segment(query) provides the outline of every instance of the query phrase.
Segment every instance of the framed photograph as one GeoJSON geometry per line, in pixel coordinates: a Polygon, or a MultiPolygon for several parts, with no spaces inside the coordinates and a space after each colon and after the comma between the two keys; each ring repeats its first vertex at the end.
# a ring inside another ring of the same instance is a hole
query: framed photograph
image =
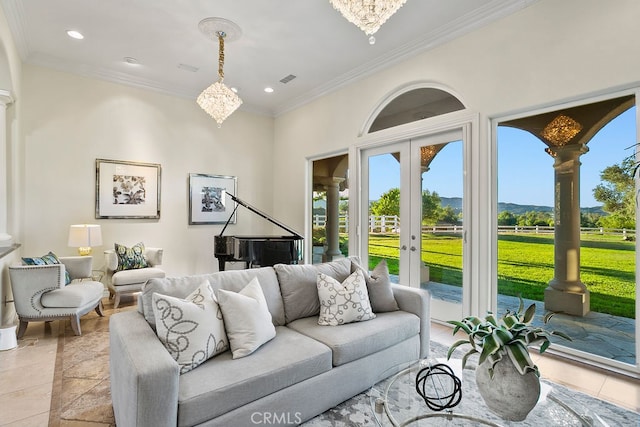
{"type": "Polygon", "coordinates": [[[100,159],[96,159],[96,219],[124,219],[133,218],[160,219],[160,191],[161,169],[160,164],[100,159]]]}
{"type": "Polygon", "coordinates": [[[236,215],[234,211],[235,206],[234,201],[228,196],[228,192],[235,196],[237,189],[237,177],[233,176],[210,175],[191,173],[189,176],[189,224],[193,225],[200,224],[215,224],[226,223],[233,213],[233,216],[228,223],[236,224],[236,215]]]}

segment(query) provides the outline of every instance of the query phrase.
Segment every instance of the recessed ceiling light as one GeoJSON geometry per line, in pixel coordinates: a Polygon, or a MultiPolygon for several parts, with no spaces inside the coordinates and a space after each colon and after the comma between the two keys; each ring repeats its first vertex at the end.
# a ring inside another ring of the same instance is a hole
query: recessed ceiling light
{"type": "Polygon", "coordinates": [[[130,57],[125,57],[123,58],[124,62],[125,62],[131,65],[138,65],[139,63],[139,62],[136,58],[130,57]]]}
{"type": "Polygon", "coordinates": [[[85,37],[79,31],[73,30],[68,30],[67,33],[68,36],[75,39],[81,40],[85,37]]]}
{"type": "Polygon", "coordinates": [[[267,87],[263,90],[267,93],[273,93],[274,91],[274,89],[270,87],[267,87]]]}

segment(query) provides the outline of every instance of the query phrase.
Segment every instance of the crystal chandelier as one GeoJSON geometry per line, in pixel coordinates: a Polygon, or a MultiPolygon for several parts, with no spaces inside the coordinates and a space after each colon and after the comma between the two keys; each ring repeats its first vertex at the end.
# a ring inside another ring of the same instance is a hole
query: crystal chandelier
{"type": "Polygon", "coordinates": [[[333,7],[337,10],[350,22],[354,24],[368,35],[370,44],[375,44],[375,37],[373,36],[378,30],[407,0],[329,0],[333,7]]]}
{"type": "Polygon", "coordinates": [[[219,18],[208,18],[200,22],[200,28],[202,32],[208,35],[210,33],[218,38],[219,46],[218,80],[206,89],[198,96],[197,101],[198,105],[213,118],[214,118],[220,127],[224,120],[234,112],[242,103],[242,101],[235,92],[234,92],[223,83],[224,77],[223,67],[224,65],[224,41],[227,36],[227,32],[219,29],[211,32],[212,25],[218,24],[222,21],[228,25],[231,21],[222,20],[219,18]]]}
{"type": "Polygon", "coordinates": [[[560,114],[551,121],[542,131],[542,136],[554,145],[558,147],[564,146],[576,136],[582,129],[582,125],[570,117],[563,114],[560,114]]]}

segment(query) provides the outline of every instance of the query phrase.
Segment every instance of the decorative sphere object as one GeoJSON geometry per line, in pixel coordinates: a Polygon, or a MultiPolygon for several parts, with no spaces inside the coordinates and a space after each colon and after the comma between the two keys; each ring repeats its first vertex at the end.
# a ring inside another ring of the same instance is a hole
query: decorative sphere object
{"type": "Polygon", "coordinates": [[[427,366],[419,371],[416,377],[416,391],[423,399],[428,407],[434,411],[440,411],[452,408],[460,403],[462,396],[462,387],[461,380],[454,373],[452,369],[448,365],[439,363],[427,366]]]}

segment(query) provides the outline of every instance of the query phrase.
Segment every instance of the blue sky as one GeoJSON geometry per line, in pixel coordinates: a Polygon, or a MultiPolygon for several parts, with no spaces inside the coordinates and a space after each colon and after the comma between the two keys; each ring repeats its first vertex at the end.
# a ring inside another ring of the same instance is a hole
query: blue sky
{"type": "MultiPolygon", "coordinates": [[[[505,127],[498,127],[498,200],[502,202],[530,205],[553,206],[553,184],[554,180],[553,159],[544,151],[545,145],[527,132],[505,127]]],[[[618,164],[634,151],[626,148],[636,143],[635,107],[623,113],[602,129],[588,144],[589,151],[581,156],[581,185],[580,198],[582,207],[591,207],[600,205],[593,197],[593,188],[600,183],[600,172],[608,166],[618,164]]],[[[424,177],[423,188],[435,191],[442,197],[460,197],[462,193],[462,143],[453,143],[441,150],[431,164],[430,169],[424,177]]],[[[375,200],[390,188],[399,187],[399,164],[390,154],[371,159],[371,170],[386,172],[373,174],[370,184],[370,199],[375,200]]]]}

